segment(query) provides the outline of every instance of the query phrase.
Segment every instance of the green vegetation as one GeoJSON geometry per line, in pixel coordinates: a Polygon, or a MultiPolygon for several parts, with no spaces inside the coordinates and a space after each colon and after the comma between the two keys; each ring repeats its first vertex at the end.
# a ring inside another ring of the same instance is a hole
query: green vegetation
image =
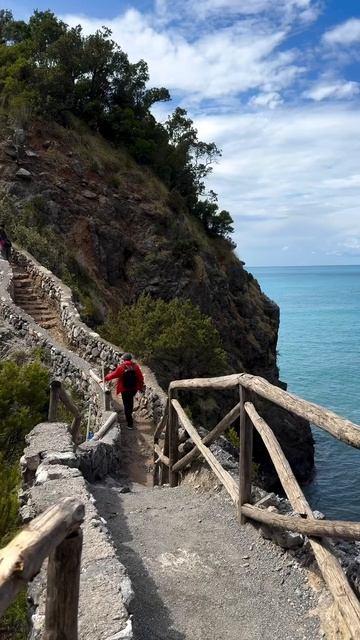
{"type": "Polygon", "coordinates": [[[234,448],[238,450],[240,446],[240,440],[239,435],[235,428],[233,426],[228,429],[226,434],[228,439],[233,446],[234,448]]]}
{"type": "Polygon", "coordinates": [[[189,301],[174,299],[169,302],[159,299],[154,299],[147,295],[142,295],[135,305],[125,307],[105,324],[102,331],[108,339],[119,345],[126,345],[126,349],[134,352],[157,373],[161,382],[168,384],[171,379],[217,375],[221,375],[227,371],[226,354],[222,348],[220,336],[211,319],[203,314],[198,308],[189,301]]]}
{"type": "MultiPolygon", "coordinates": [[[[14,20],[11,11],[2,9],[0,13],[0,107],[23,127],[35,116],[40,116],[70,127],[74,116],[115,144],[118,148],[125,147],[138,163],[149,166],[161,179],[170,191],[176,207],[183,206],[200,221],[210,237],[223,237],[231,243],[229,236],[233,231],[231,215],[226,211],[219,211],[216,193],[206,192],[204,180],[221,154],[214,142],[207,143],[198,139],[198,133],[184,109],[178,107],[164,124],[157,122],[150,109],[157,102],[171,99],[166,88],[147,88],[149,76],[146,61],[130,63],[127,55],[111,38],[111,31],[105,27],[86,37],[80,25],[71,28],[49,11],[35,11],[28,22],[14,20]]],[[[116,178],[111,178],[113,185],[118,182],[116,178]]],[[[33,237],[33,243],[39,242],[33,237]]]]}
{"type": "MultiPolygon", "coordinates": [[[[15,534],[18,526],[18,492],[20,481],[19,460],[25,445],[25,436],[37,423],[45,419],[47,406],[49,378],[48,373],[44,366],[37,360],[26,364],[17,364],[11,360],[0,361],[0,547],[4,546],[15,534]]],[[[21,593],[0,621],[0,637],[22,640],[27,637],[26,593],[21,593]]]]}

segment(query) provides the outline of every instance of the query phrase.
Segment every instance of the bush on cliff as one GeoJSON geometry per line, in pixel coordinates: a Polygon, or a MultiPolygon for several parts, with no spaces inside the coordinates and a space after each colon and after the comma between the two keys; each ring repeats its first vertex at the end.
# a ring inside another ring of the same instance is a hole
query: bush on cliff
{"type": "Polygon", "coordinates": [[[48,372],[39,361],[19,365],[9,360],[0,362],[0,452],[3,456],[6,463],[11,464],[17,463],[22,453],[26,435],[35,425],[46,417],[46,410],[48,399],[48,392],[49,376],[48,372]]]}
{"type": "MultiPolygon", "coordinates": [[[[18,492],[20,481],[19,459],[24,448],[26,434],[39,422],[46,418],[49,378],[47,370],[37,361],[20,365],[8,360],[0,361],[0,548],[7,544],[14,535],[18,526],[18,492]]],[[[1,619],[0,624],[0,638],[11,638],[15,640],[22,640],[27,637],[27,617],[26,596],[25,592],[19,595],[1,619]]]]}
{"type": "Polygon", "coordinates": [[[188,301],[177,299],[167,302],[161,299],[154,299],[147,295],[142,295],[135,305],[125,307],[104,325],[103,332],[109,340],[135,353],[155,371],[162,383],[166,385],[173,379],[179,378],[221,375],[227,371],[226,355],[222,347],[220,336],[211,319],[202,313],[197,306],[188,301]]]}

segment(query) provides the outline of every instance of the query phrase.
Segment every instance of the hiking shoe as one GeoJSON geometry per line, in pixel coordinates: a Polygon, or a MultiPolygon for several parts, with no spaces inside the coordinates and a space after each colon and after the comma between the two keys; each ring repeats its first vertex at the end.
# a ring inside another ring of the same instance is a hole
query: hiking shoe
{"type": "Polygon", "coordinates": [[[134,429],[134,426],[132,425],[127,424],[127,429],[132,430],[134,429]]]}

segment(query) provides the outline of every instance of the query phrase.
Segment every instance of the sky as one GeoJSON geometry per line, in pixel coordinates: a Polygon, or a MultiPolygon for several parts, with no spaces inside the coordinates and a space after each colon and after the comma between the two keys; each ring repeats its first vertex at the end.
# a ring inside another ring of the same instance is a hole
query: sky
{"type": "Polygon", "coordinates": [[[344,264],[360,264],[360,0],[131,0],[123,1],[47,0],[23,0],[19,2],[7,0],[6,5],[17,18],[27,18],[34,9],[51,9],[71,25],[82,24],[85,34],[106,25],[112,29],[113,37],[134,62],[142,58],[149,64],[150,86],[165,86],[170,90],[173,101],[156,105],[153,112],[161,122],[179,105],[185,108],[197,127],[200,140],[215,141],[223,153],[206,185],[218,194],[220,207],[230,211],[235,223],[234,239],[238,255],[250,266],[344,264]]]}

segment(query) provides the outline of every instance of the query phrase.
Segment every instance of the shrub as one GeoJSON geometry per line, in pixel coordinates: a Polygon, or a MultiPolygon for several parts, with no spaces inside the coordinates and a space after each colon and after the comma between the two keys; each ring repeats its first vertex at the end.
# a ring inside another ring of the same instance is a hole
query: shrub
{"type": "MultiPolygon", "coordinates": [[[[18,491],[20,480],[20,471],[18,462],[25,444],[25,436],[35,425],[46,417],[49,378],[47,370],[37,361],[25,364],[19,364],[9,361],[0,361],[0,547],[5,546],[15,534],[18,526],[18,491]]],[[[28,631],[27,618],[26,591],[23,591],[15,600],[2,617],[0,623],[0,637],[18,640],[25,640],[28,631]]]]}
{"type": "Polygon", "coordinates": [[[49,375],[46,369],[38,362],[34,362],[20,366],[8,360],[0,363],[0,449],[6,462],[11,464],[16,462],[21,455],[24,445],[25,435],[39,422],[45,418],[48,398],[49,375]]]}
{"type": "Polygon", "coordinates": [[[188,300],[174,299],[169,302],[159,299],[154,299],[147,295],[142,295],[135,305],[125,307],[105,324],[103,330],[107,338],[133,352],[155,370],[162,383],[168,384],[171,379],[202,376],[221,375],[227,370],[226,355],[222,347],[219,334],[213,323],[212,319],[201,313],[200,309],[188,300]]]}
{"type": "Polygon", "coordinates": [[[240,439],[238,434],[235,428],[231,427],[227,432],[227,436],[230,442],[233,446],[235,449],[239,449],[240,445],[240,439]]]}

